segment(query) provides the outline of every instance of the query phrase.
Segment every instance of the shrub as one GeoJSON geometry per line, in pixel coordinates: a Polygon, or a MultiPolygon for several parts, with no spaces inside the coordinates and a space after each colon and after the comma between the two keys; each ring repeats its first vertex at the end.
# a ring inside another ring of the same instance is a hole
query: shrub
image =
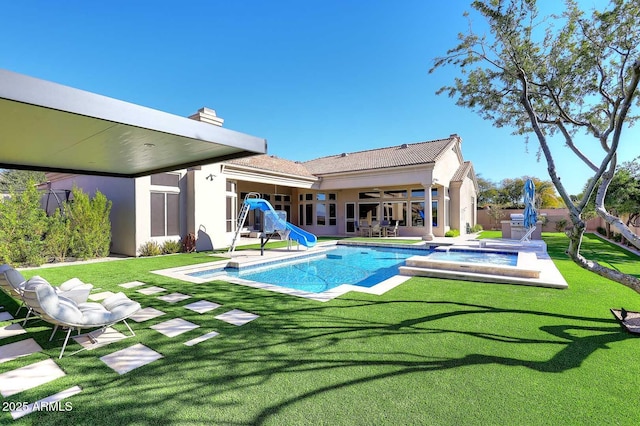
{"type": "Polygon", "coordinates": [[[618,243],[622,241],[623,239],[623,238],[622,234],[618,233],[613,233],[612,237],[613,241],[618,242],[618,243]]]}
{"type": "Polygon", "coordinates": [[[47,228],[47,219],[45,211],[40,206],[40,195],[33,180],[29,180],[25,190],[19,193],[12,190],[10,197],[0,203],[0,254],[2,262],[21,265],[39,265],[44,262],[43,251],[43,236],[47,228]]]}
{"type": "Polygon", "coordinates": [[[561,219],[560,219],[555,222],[555,230],[558,232],[562,232],[564,231],[566,227],[568,222],[567,219],[563,219],[565,218],[561,219]]]}
{"type": "Polygon", "coordinates": [[[138,251],[139,255],[144,257],[149,256],[157,256],[163,253],[162,247],[158,243],[154,241],[149,241],[144,243],[139,247],[138,251]]]}
{"type": "Polygon", "coordinates": [[[479,232],[483,230],[483,228],[481,224],[477,224],[472,227],[471,228],[471,232],[474,233],[479,232]]]}
{"type": "Polygon", "coordinates": [[[182,245],[180,241],[181,240],[168,240],[163,243],[161,248],[162,252],[162,253],[167,254],[179,253],[181,251],[182,245]]]}
{"type": "Polygon", "coordinates": [[[606,230],[606,228],[599,226],[598,225],[597,229],[596,229],[599,234],[605,236],[607,235],[606,230]]]}
{"type": "Polygon", "coordinates": [[[51,261],[58,262],[63,262],[68,254],[71,246],[72,235],[71,228],[71,221],[60,212],[60,209],[56,209],[53,215],[49,217],[48,229],[44,239],[44,253],[51,261]]]}
{"type": "Polygon", "coordinates": [[[73,200],[69,205],[69,216],[72,236],[71,243],[71,255],[82,259],[87,258],[108,256],[111,240],[111,226],[109,218],[112,203],[98,190],[92,199],[80,189],[74,186],[72,190],[73,200]]]}
{"type": "Polygon", "coordinates": [[[452,229],[448,231],[446,231],[445,236],[446,237],[455,237],[460,236],[460,231],[456,229],[452,229]]]}

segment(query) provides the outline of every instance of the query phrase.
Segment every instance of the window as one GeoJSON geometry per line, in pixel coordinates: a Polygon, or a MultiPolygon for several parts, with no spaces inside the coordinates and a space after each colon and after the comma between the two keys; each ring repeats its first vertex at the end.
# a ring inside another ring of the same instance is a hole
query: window
{"type": "Polygon", "coordinates": [[[151,192],[150,196],[151,214],[150,212],[151,228],[151,237],[168,236],[179,236],[179,193],[157,192],[151,192]]]}
{"type": "Polygon", "coordinates": [[[425,215],[424,212],[424,202],[411,202],[411,226],[424,226],[425,215]]]}
{"type": "Polygon", "coordinates": [[[335,203],[328,203],[325,201],[337,201],[337,193],[329,193],[319,192],[317,193],[311,193],[299,194],[300,205],[299,206],[299,223],[305,226],[328,226],[326,225],[335,226],[337,223],[337,208],[335,203]],[[314,214],[314,205],[315,207],[315,217],[314,214]]]}
{"type": "Polygon", "coordinates": [[[326,225],[326,204],[324,203],[320,203],[316,204],[316,223],[318,226],[322,226],[326,225]]]}
{"type": "Polygon", "coordinates": [[[369,191],[365,192],[360,192],[359,195],[359,199],[375,199],[380,198],[380,192],[374,191],[369,191]]]}
{"type": "Polygon", "coordinates": [[[432,201],[432,225],[433,227],[437,227],[438,225],[438,201],[432,201]]]}
{"type": "Polygon", "coordinates": [[[398,221],[399,226],[406,226],[407,213],[406,202],[384,202],[383,205],[383,220],[388,222],[390,224],[395,224],[396,221],[398,221]]]}
{"type": "Polygon", "coordinates": [[[305,207],[305,219],[304,224],[307,226],[312,226],[313,224],[313,204],[306,204],[305,207]]]}
{"type": "Polygon", "coordinates": [[[175,173],[161,173],[157,174],[151,175],[151,182],[150,180],[151,185],[176,187],[180,187],[179,186],[180,175],[175,173]]]}
{"type": "Polygon", "coordinates": [[[330,203],[329,206],[329,225],[334,227],[337,223],[337,205],[334,203],[330,203]]]}
{"type": "Polygon", "coordinates": [[[355,203],[345,203],[345,209],[346,213],[345,218],[346,225],[345,227],[347,233],[354,233],[356,230],[355,221],[356,223],[355,212],[355,203]]]}
{"type": "Polygon", "coordinates": [[[411,197],[414,198],[420,198],[424,199],[425,197],[425,190],[423,189],[412,189],[411,192],[411,197]]]}
{"type": "Polygon", "coordinates": [[[358,206],[358,220],[361,224],[364,220],[371,225],[374,221],[379,221],[379,203],[360,203],[358,206]]]}
{"type": "Polygon", "coordinates": [[[237,225],[237,183],[234,181],[227,180],[226,185],[226,232],[235,232],[237,225]]]}
{"type": "Polygon", "coordinates": [[[401,199],[407,198],[407,190],[387,190],[383,192],[384,198],[388,198],[401,199]]]}

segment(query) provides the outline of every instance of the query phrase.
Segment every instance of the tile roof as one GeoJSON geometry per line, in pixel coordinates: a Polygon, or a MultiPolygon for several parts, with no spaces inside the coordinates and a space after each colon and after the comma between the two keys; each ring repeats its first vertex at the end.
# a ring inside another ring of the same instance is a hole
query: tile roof
{"type": "Polygon", "coordinates": [[[316,175],[394,167],[414,165],[435,162],[456,139],[456,134],[446,139],[415,143],[377,149],[347,153],[314,159],[303,163],[309,172],[316,175]]]}
{"type": "Polygon", "coordinates": [[[238,165],[252,168],[262,170],[291,175],[300,177],[315,178],[315,176],[301,163],[284,159],[270,155],[264,154],[240,158],[227,161],[224,163],[238,165]]]}
{"type": "Polygon", "coordinates": [[[451,180],[453,182],[460,182],[464,180],[464,178],[468,176],[470,171],[472,168],[472,163],[469,161],[464,161],[460,166],[454,175],[451,180]]]}

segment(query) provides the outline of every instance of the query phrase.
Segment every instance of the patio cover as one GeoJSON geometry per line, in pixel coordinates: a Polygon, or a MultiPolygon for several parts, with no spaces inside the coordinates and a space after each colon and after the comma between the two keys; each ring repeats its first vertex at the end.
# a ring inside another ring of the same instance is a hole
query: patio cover
{"type": "Polygon", "coordinates": [[[0,69],[0,168],[35,170],[126,177],[135,177],[227,160],[250,155],[266,153],[266,140],[216,126],[73,88],[0,69]]]}

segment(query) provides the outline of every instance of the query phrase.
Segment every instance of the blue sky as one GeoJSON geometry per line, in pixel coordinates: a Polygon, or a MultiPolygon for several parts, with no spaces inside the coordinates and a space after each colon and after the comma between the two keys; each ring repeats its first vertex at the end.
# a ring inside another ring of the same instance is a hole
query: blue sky
{"type": "MultiPolygon", "coordinates": [[[[215,109],[228,128],[268,139],[269,154],[293,160],[307,160],[321,156],[443,138],[455,132],[463,138],[463,156],[474,163],[476,173],[494,181],[526,175],[549,179],[544,160],[537,162],[537,142],[533,137],[527,147],[523,137],[511,135],[509,129],[497,129],[471,112],[455,106],[453,98],[434,95],[437,88],[452,82],[456,69],[444,69],[429,75],[432,59],[456,44],[456,34],[468,27],[462,12],[470,9],[468,1],[441,2],[420,0],[316,1],[217,1],[193,0],[188,2],[111,0],[107,2],[63,1],[37,1],[0,2],[0,68],[33,76],[183,116],[189,116],[203,106],[215,109]]],[[[591,173],[559,141],[553,148],[560,176],[570,193],[578,193],[591,173]]],[[[631,160],[640,153],[631,145],[640,134],[634,127],[621,142],[620,161],[631,160]]],[[[591,150],[598,162],[601,157],[597,147],[591,150]]]]}

